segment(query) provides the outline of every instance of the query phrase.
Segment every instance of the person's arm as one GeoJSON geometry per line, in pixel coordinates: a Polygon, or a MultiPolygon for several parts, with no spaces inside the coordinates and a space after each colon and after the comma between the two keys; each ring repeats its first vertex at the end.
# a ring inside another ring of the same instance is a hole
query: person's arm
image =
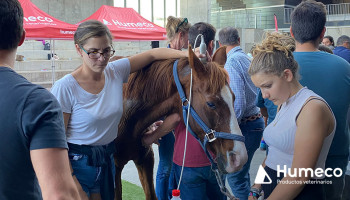
{"type": "Polygon", "coordinates": [[[41,188],[41,191],[44,199],[79,199],[78,191],[75,185],[69,169],[69,163],[67,151],[67,142],[64,133],[64,125],[61,107],[53,95],[43,88],[36,88],[28,96],[22,112],[21,119],[23,134],[29,139],[30,158],[41,188]]]}
{"type": "Polygon", "coordinates": [[[143,137],[142,140],[143,145],[147,146],[150,145],[160,138],[167,134],[175,128],[180,121],[181,119],[178,113],[173,113],[165,118],[162,124],[156,129],[150,132],[146,132],[143,137]]]}
{"type": "Polygon", "coordinates": [[[266,107],[262,107],[261,109],[260,107],[260,111],[264,118],[265,126],[266,127],[267,126],[268,118],[268,112],[266,107]]]}
{"type": "Polygon", "coordinates": [[[63,200],[72,200],[79,199],[78,191],[76,186],[71,175],[69,167],[69,161],[68,157],[67,150],[62,148],[49,148],[45,149],[30,150],[30,154],[32,163],[41,188],[42,194],[44,200],[54,200],[58,199],[63,200]]]}
{"type": "MultiPolygon", "coordinates": [[[[324,139],[330,134],[334,127],[335,123],[331,112],[326,104],[319,100],[311,100],[303,108],[297,120],[297,128],[295,136],[295,142],[293,159],[292,166],[292,171],[302,168],[310,168],[314,170],[316,164],[323,145],[324,139]]],[[[291,177],[285,176],[282,181],[290,181],[302,184],[278,184],[271,194],[268,200],[279,199],[294,199],[303,189],[305,185],[304,182],[310,180],[310,173],[306,176],[302,172],[300,177],[291,177]]]]}
{"type": "Polygon", "coordinates": [[[260,88],[258,88],[258,90],[256,91],[258,91],[255,102],[256,106],[260,108],[260,111],[264,118],[265,126],[266,128],[267,124],[268,118],[268,113],[267,109],[265,105],[265,101],[263,97],[262,98],[262,94],[260,88]]]}
{"type": "Polygon", "coordinates": [[[70,119],[71,113],[67,113],[63,112],[63,116],[64,120],[65,131],[67,131],[67,127],[70,119]]]}
{"type": "MultiPolygon", "coordinates": [[[[70,162],[69,161],[69,166],[71,174],[71,175],[73,178],[75,184],[78,190],[80,198],[83,200],[87,200],[88,198],[88,197],[82,188],[82,187],[79,182],[75,175],[74,174],[72,167],[70,162]]],[[[63,112],[63,116],[64,120],[65,131],[67,131],[67,127],[71,116],[71,113],[67,113],[63,112]]],[[[67,133],[66,134],[67,136],[67,133]]]]}
{"type": "Polygon", "coordinates": [[[168,48],[155,48],[128,58],[130,62],[130,73],[132,73],[138,70],[139,70],[153,62],[153,61],[158,60],[173,58],[177,58],[188,57],[188,52],[186,51],[181,51],[168,48]]]}
{"type": "Polygon", "coordinates": [[[260,111],[263,116],[263,117],[268,118],[268,114],[267,109],[266,107],[262,107],[261,109],[260,107],[260,111]]]}
{"type": "MultiPolygon", "coordinates": [[[[254,183],[251,187],[251,188],[255,188],[256,189],[261,190],[261,184],[256,184],[254,183]]],[[[253,196],[248,196],[248,200],[257,200],[257,198],[253,196]]],[[[266,158],[266,156],[261,165],[263,168],[267,165],[265,165],[266,158]]]]}

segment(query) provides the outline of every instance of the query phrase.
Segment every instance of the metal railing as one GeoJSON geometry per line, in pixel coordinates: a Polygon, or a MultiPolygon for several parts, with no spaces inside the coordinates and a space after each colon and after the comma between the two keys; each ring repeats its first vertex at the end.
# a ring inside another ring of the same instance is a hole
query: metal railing
{"type": "Polygon", "coordinates": [[[339,21],[350,20],[350,3],[343,3],[339,4],[330,4],[326,5],[327,11],[327,21],[339,21]]]}
{"type": "MultiPolygon", "coordinates": [[[[213,25],[218,28],[229,26],[233,26],[239,28],[258,28],[265,29],[269,27],[273,26],[274,22],[272,16],[267,16],[265,12],[257,8],[243,9],[222,10],[222,8],[216,2],[216,0],[212,0],[212,6],[210,20],[213,25]]],[[[330,4],[326,5],[327,15],[327,22],[335,22],[350,21],[350,3],[343,3],[339,4],[330,4]]],[[[283,18],[284,24],[290,24],[291,20],[290,16],[294,9],[292,6],[284,5],[284,20],[283,18]]]]}
{"type": "Polygon", "coordinates": [[[238,10],[240,11],[234,10],[227,10],[229,11],[224,11],[212,12],[211,15],[211,22],[215,27],[219,28],[227,26],[232,26],[242,28],[260,28],[262,27],[258,27],[261,25],[262,17],[259,11],[251,12],[251,10],[238,10]]]}
{"type": "Polygon", "coordinates": [[[291,14],[294,9],[295,8],[284,8],[284,23],[286,24],[290,24],[291,22],[291,17],[290,19],[291,14]]]}
{"type": "Polygon", "coordinates": [[[350,14],[350,3],[342,3],[340,4],[330,4],[326,5],[327,11],[328,14],[331,15],[339,15],[350,14]]]}
{"type": "Polygon", "coordinates": [[[215,27],[219,29],[228,26],[233,26],[239,28],[262,28],[262,25],[265,18],[262,14],[261,10],[257,9],[242,9],[222,10],[222,9],[216,1],[212,1],[212,6],[211,10],[210,23],[215,27]]]}
{"type": "MultiPolygon", "coordinates": [[[[350,20],[350,3],[342,3],[338,4],[330,4],[326,5],[327,15],[327,21],[331,22],[334,21],[341,21],[350,20]]],[[[285,8],[284,11],[284,23],[288,24],[291,23],[291,19],[290,18],[291,14],[294,9],[295,8],[285,8]]]]}

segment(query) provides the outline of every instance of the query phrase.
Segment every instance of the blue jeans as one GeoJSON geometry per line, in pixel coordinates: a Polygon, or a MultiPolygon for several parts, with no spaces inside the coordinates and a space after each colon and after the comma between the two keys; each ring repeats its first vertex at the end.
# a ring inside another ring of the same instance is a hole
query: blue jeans
{"type": "MultiPolygon", "coordinates": [[[[211,169],[211,166],[204,167],[184,167],[182,178],[180,185],[180,195],[181,199],[188,200],[225,200],[228,198],[221,193],[221,192],[214,173],[211,169]]],[[[175,164],[173,165],[175,176],[176,181],[178,184],[181,172],[181,166],[175,164]]]]}
{"type": "MultiPolygon", "coordinates": [[[[81,185],[83,190],[85,191],[89,198],[92,193],[100,193],[100,182],[102,177],[101,176],[101,167],[97,167],[91,166],[88,165],[88,157],[87,155],[79,154],[69,153],[69,157],[73,170],[74,174],[78,180],[81,185]]],[[[113,155],[111,155],[112,170],[113,176],[113,182],[115,182],[115,172],[116,174],[113,155]]]]}
{"type": "Polygon", "coordinates": [[[249,193],[251,184],[250,183],[250,178],[249,171],[251,162],[255,152],[259,147],[263,132],[264,128],[264,121],[262,117],[253,121],[248,121],[240,123],[240,128],[245,139],[245,144],[248,156],[247,162],[240,171],[233,173],[227,175],[228,183],[234,195],[241,200],[247,200],[249,193]]]}
{"type": "Polygon", "coordinates": [[[326,162],[325,168],[330,168],[334,170],[336,168],[341,168],[341,169],[343,173],[341,177],[327,177],[324,179],[332,181],[332,184],[324,184],[323,186],[325,193],[325,199],[330,200],[342,200],[342,194],[344,189],[345,183],[345,173],[346,173],[349,156],[347,155],[345,156],[328,156],[326,162]]]}
{"type": "Polygon", "coordinates": [[[169,183],[171,186],[174,181],[174,177],[175,176],[171,175],[172,171],[173,159],[174,145],[175,139],[174,134],[171,132],[166,135],[162,137],[162,138],[159,142],[160,144],[158,148],[159,148],[159,161],[157,173],[156,178],[156,187],[155,189],[158,200],[168,200],[169,198],[169,194],[171,198],[171,189],[176,189],[171,187],[170,188],[169,183]]]}

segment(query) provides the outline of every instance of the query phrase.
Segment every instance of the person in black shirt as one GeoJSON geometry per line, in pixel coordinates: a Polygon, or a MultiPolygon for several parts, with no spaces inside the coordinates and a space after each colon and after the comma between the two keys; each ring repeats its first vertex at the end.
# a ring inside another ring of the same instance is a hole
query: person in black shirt
{"type": "Polygon", "coordinates": [[[0,106],[0,189],[0,199],[24,199],[28,200],[51,199],[79,199],[79,195],[71,174],[67,150],[67,144],[64,129],[63,115],[59,104],[53,95],[45,89],[39,86],[32,84],[13,70],[14,66],[17,47],[23,43],[25,38],[25,32],[23,28],[23,11],[18,0],[0,0],[0,7],[0,106]]]}

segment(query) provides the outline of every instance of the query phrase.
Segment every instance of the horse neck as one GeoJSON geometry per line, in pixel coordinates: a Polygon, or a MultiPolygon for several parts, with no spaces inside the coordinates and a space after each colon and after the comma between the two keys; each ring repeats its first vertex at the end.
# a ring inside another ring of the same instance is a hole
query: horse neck
{"type": "Polygon", "coordinates": [[[143,69],[131,75],[128,82],[124,87],[124,112],[120,124],[119,132],[131,131],[134,136],[140,136],[140,133],[152,123],[172,113],[179,112],[180,105],[180,100],[177,91],[172,73],[172,65],[175,61],[173,60],[156,61],[150,66],[143,69]]]}

